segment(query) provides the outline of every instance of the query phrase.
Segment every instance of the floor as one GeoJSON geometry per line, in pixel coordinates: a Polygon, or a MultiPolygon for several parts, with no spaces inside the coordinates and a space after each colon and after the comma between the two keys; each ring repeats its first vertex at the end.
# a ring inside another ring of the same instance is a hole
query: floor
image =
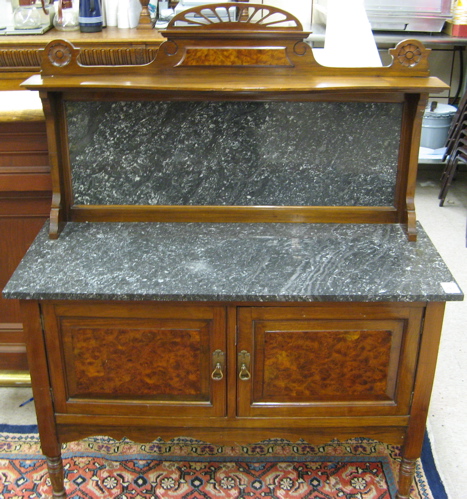
{"type": "MultiPolygon", "coordinates": [[[[467,445],[467,368],[467,347],[463,337],[466,332],[467,300],[463,302],[452,302],[447,305],[435,384],[429,414],[428,427],[438,468],[446,487],[449,499],[464,499],[467,495],[467,473],[465,473],[467,445]]],[[[430,166],[419,171],[416,201],[417,216],[448,265],[461,288],[467,293],[467,259],[466,236],[467,206],[467,172],[460,172],[456,180],[449,191],[444,207],[438,207],[439,178],[440,174],[438,167],[430,166]]],[[[0,424],[33,424],[35,420],[33,402],[20,406],[31,398],[30,388],[0,388],[0,424]]]]}
{"type": "MultiPolygon", "coordinates": [[[[428,428],[432,443],[438,470],[446,487],[449,499],[463,499],[467,497],[467,474],[465,470],[467,463],[466,452],[467,444],[467,347],[464,336],[467,332],[467,299],[462,302],[452,302],[447,304],[434,388],[429,413],[428,428]]],[[[467,259],[466,236],[467,206],[467,171],[460,172],[450,189],[443,208],[438,206],[439,172],[431,170],[420,170],[416,199],[417,216],[450,269],[467,298],[467,259]]]]}

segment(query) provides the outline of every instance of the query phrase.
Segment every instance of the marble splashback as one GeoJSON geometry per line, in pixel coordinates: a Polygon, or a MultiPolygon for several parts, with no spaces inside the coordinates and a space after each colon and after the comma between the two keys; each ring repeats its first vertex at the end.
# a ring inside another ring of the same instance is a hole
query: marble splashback
{"type": "Polygon", "coordinates": [[[402,112],[402,104],[393,103],[323,102],[153,102],[138,101],[109,102],[66,102],[74,204],[91,205],[133,204],[138,205],[206,205],[341,206],[393,206],[394,202],[402,112]]]}

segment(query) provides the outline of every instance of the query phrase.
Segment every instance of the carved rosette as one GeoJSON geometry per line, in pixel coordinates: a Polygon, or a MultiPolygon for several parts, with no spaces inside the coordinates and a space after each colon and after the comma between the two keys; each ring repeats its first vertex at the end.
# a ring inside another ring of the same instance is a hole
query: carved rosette
{"type": "Polygon", "coordinates": [[[50,61],[54,66],[58,67],[62,67],[66,66],[71,62],[72,58],[72,53],[69,46],[62,42],[58,42],[53,44],[49,45],[47,54],[50,61]]]}
{"type": "Polygon", "coordinates": [[[413,39],[402,40],[395,48],[389,50],[390,55],[394,58],[391,67],[392,70],[403,70],[404,74],[406,71],[415,72],[421,75],[428,75],[429,73],[428,57],[431,51],[430,49],[425,48],[423,44],[417,40],[413,39]]]}
{"type": "Polygon", "coordinates": [[[420,47],[412,43],[408,43],[401,46],[397,55],[397,58],[400,64],[406,67],[413,67],[417,65],[420,61],[422,57],[422,53],[420,47]]]}

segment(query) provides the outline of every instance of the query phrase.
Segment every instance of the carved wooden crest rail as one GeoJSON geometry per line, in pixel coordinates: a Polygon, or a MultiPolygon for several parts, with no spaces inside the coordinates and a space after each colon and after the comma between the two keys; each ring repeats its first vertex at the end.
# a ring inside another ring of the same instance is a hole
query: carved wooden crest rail
{"type": "MultiPolygon", "coordinates": [[[[407,76],[428,76],[428,56],[431,50],[425,48],[421,42],[411,39],[405,40],[389,51],[393,59],[392,64],[384,68],[335,68],[323,67],[315,61],[311,47],[303,40],[310,34],[303,31],[301,23],[295,16],[281,9],[261,4],[239,3],[222,3],[194,7],[181,12],[171,20],[166,30],[160,32],[168,39],[161,46],[153,61],[148,64],[141,64],[142,73],[155,70],[193,66],[212,66],[219,67],[246,66],[250,68],[263,66],[288,69],[292,68],[309,73],[330,75],[407,76]]],[[[81,51],[65,41],[53,41],[45,49],[42,60],[42,74],[76,74],[91,72],[91,67],[95,66],[88,57],[82,61],[81,51]]],[[[115,66],[105,68],[108,73],[137,72],[136,63],[131,68],[115,66]]]]}

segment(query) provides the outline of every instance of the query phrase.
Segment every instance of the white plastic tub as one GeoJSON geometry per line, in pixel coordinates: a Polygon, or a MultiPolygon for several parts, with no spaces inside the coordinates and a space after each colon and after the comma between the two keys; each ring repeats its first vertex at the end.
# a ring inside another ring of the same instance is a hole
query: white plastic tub
{"type": "Polygon", "coordinates": [[[421,146],[432,149],[437,149],[442,147],[445,145],[452,120],[457,110],[456,107],[445,104],[438,104],[436,108],[431,112],[429,107],[425,112],[422,123],[421,146]]]}

